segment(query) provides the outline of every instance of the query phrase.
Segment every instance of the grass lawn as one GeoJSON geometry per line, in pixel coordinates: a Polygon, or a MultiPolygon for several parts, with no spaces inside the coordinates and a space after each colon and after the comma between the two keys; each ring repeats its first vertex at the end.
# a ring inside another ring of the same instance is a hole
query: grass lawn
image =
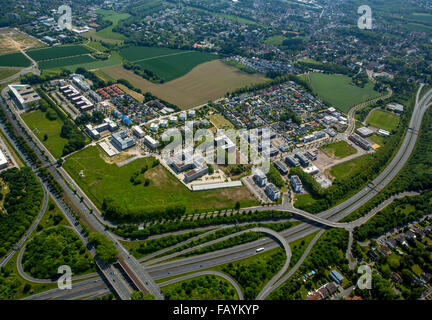
{"type": "Polygon", "coordinates": [[[63,121],[58,118],[52,121],[46,118],[46,112],[42,112],[41,110],[37,110],[26,113],[23,113],[21,116],[24,121],[51,153],[55,158],[61,158],[64,146],[67,144],[68,140],[61,137],[60,136],[61,129],[63,125],[63,121]],[[45,134],[47,135],[48,139],[44,141],[45,134]]]}
{"type": "Polygon", "coordinates": [[[373,134],[372,136],[368,138],[370,140],[381,146],[383,146],[385,144],[387,137],[381,135],[373,134]]]}
{"type": "Polygon", "coordinates": [[[417,276],[420,276],[421,275],[423,271],[422,270],[418,264],[416,264],[412,266],[411,269],[417,276]]]}
{"type": "Polygon", "coordinates": [[[354,106],[380,96],[382,94],[373,90],[373,84],[369,81],[364,88],[361,88],[351,84],[351,78],[347,76],[334,74],[312,73],[309,76],[313,90],[315,91],[322,100],[326,101],[335,107],[346,113],[354,106]]]}
{"type": "Polygon", "coordinates": [[[130,181],[131,175],[146,165],[150,166],[154,158],[141,158],[121,167],[114,164],[109,164],[102,159],[103,151],[97,147],[89,147],[67,158],[64,167],[97,206],[101,206],[104,198],[108,195],[114,196],[118,203],[125,208],[134,209],[145,209],[157,207],[165,207],[172,204],[184,204],[189,212],[219,208],[233,208],[237,200],[244,207],[258,204],[246,187],[231,188],[201,192],[193,192],[189,190],[161,165],[148,170],[143,176],[151,180],[150,185],[146,187],[142,184],[134,186],[130,181]],[[82,171],[83,177],[79,176],[82,171]]]}
{"type": "Polygon", "coordinates": [[[31,65],[31,61],[26,58],[28,57],[24,56],[21,52],[15,52],[17,53],[12,53],[1,55],[0,56],[0,66],[17,67],[27,67],[31,65]]]}
{"type": "Polygon", "coordinates": [[[268,38],[264,41],[265,43],[271,45],[278,46],[282,45],[283,41],[289,39],[282,35],[276,35],[268,38]]]}
{"type": "Polygon", "coordinates": [[[391,132],[392,130],[396,129],[400,119],[400,117],[392,113],[387,112],[382,110],[377,109],[372,111],[368,118],[367,123],[373,127],[383,129],[391,132]]]}
{"type": "Polygon", "coordinates": [[[209,116],[209,118],[210,120],[216,128],[222,128],[226,127],[233,128],[234,130],[234,125],[222,115],[218,114],[216,114],[209,116]]]}
{"type": "Polygon", "coordinates": [[[364,167],[368,165],[368,162],[372,160],[372,155],[367,154],[362,156],[361,156],[345,162],[341,163],[330,168],[330,173],[336,180],[340,180],[350,176],[354,174],[355,172],[359,172],[363,170],[364,167]]]}
{"type": "Polygon", "coordinates": [[[310,194],[302,194],[300,195],[295,195],[295,207],[303,207],[313,203],[315,201],[310,194]]]}
{"type": "Polygon", "coordinates": [[[0,69],[0,80],[2,80],[8,78],[12,76],[18,72],[18,70],[10,70],[0,69]]]}
{"type": "Polygon", "coordinates": [[[321,148],[328,156],[332,158],[336,158],[340,159],[357,153],[357,150],[346,142],[342,140],[337,142],[326,145],[321,148]]]}

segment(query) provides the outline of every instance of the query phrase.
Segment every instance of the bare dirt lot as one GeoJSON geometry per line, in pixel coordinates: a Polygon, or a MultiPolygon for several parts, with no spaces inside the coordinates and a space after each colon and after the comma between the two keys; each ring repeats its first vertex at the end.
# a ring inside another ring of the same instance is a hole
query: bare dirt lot
{"type": "Polygon", "coordinates": [[[210,100],[214,100],[237,88],[250,84],[263,82],[267,79],[261,75],[250,75],[226,64],[218,60],[214,60],[200,65],[184,76],[169,82],[162,84],[155,84],[142,78],[130,71],[126,70],[121,66],[115,66],[99,69],[109,77],[116,79],[122,78],[128,80],[131,84],[145,92],[149,91],[156,96],[171,103],[178,105],[181,109],[186,109],[206,103],[210,100]]]}
{"type": "Polygon", "coordinates": [[[0,50],[0,54],[4,54],[18,51],[21,49],[25,50],[30,48],[37,47],[41,47],[46,45],[36,39],[31,37],[24,33],[23,33],[16,29],[12,28],[0,28],[0,44],[1,42],[0,50]]]}

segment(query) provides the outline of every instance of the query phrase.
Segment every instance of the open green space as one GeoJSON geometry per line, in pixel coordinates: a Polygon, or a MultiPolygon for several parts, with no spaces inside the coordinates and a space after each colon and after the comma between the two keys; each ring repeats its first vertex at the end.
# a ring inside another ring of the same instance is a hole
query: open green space
{"type": "Polygon", "coordinates": [[[208,53],[192,51],[164,48],[140,47],[136,46],[134,47],[130,47],[120,50],[120,55],[127,60],[133,63],[153,72],[166,81],[169,81],[180,77],[188,73],[194,68],[202,63],[218,59],[216,55],[208,53]]]}
{"type": "Polygon", "coordinates": [[[199,192],[193,192],[188,189],[161,165],[152,168],[153,158],[141,158],[120,167],[115,164],[108,164],[102,157],[107,157],[99,147],[89,147],[67,158],[64,167],[95,204],[101,207],[104,199],[108,194],[115,199],[116,203],[126,210],[141,210],[159,208],[165,208],[170,205],[184,205],[188,212],[196,210],[206,210],[216,208],[233,208],[238,200],[242,206],[256,205],[256,201],[250,194],[246,187],[231,188],[199,192]],[[150,185],[139,184],[135,185],[129,180],[134,173],[141,170],[145,166],[149,166],[148,170],[142,175],[143,179],[150,179],[150,185]]]}
{"type": "Polygon", "coordinates": [[[383,129],[391,132],[392,130],[396,129],[400,119],[400,117],[392,113],[377,109],[376,109],[371,112],[371,113],[368,118],[367,123],[372,126],[376,128],[383,129]]]}
{"type": "Polygon", "coordinates": [[[112,25],[108,27],[98,31],[92,30],[82,35],[88,38],[96,40],[100,40],[113,43],[120,42],[127,39],[124,35],[113,31],[113,27],[114,29],[120,21],[128,18],[131,16],[127,13],[118,13],[112,10],[100,9],[95,12],[102,15],[103,15],[103,19],[111,21],[112,25]]]}
{"type": "Polygon", "coordinates": [[[266,39],[264,42],[267,44],[275,46],[279,46],[282,45],[283,41],[289,39],[282,35],[274,35],[276,36],[272,36],[266,39]]]}
{"type": "Polygon", "coordinates": [[[78,56],[62,58],[38,62],[38,65],[40,69],[48,69],[64,67],[76,65],[80,65],[82,64],[96,62],[96,60],[92,56],[85,54],[87,55],[82,55],[78,56]]]}
{"type": "Polygon", "coordinates": [[[354,154],[357,153],[357,150],[346,142],[346,141],[342,140],[337,142],[328,144],[320,148],[330,157],[333,158],[337,158],[341,159],[354,154]]]}
{"type": "Polygon", "coordinates": [[[35,110],[30,112],[21,114],[21,116],[24,121],[33,132],[51,153],[55,158],[61,158],[64,147],[68,142],[68,140],[61,137],[60,135],[62,127],[64,123],[58,116],[55,120],[51,120],[46,117],[47,112],[43,112],[40,110],[35,110]]]}
{"type": "Polygon", "coordinates": [[[15,67],[27,67],[31,65],[31,62],[25,55],[20,52],[16,52],[14,53],[0,55],[0,66],[15,67]]]}
{"type": "Polygon", "coordinates": [[[167,300],[234,300],[238,299],[237,293],[233,286],[226,280],[220,277],[213,275],[205,275],[172,284],[162,287],[162,290],[167,300]]]}
{"type": "Polygon", "coordinates": [[[309,76],[313,90],[317,93],[320,98],[337,108],[346,113],[354,106],[366,101],[379,97],[381,93],[374,91],[372,82],[368,81],[364,88],[358,87],[352,84],[351,83],[351,78],[344,75],[318,73],[311,73],[309,76]]]}
{"type": "Polygon", "coordinates": [[[368,162],[372,160],[372,155],[367,154],[362,156],[361,156],[339,164],[334,166],[330,168],[330,174],[337,180],[341,180],[348,177],[353,175],[357,172],[358,172],[362,171],[365,166],[368,166],[368,162]]]}
{"type": "Polygon", "coordinates": [[[68,45],[66,46],[56,46],[42,49],[30,50],[26,52],[31,58],[39,62],[40,61],[47,60],[56,59],[75,56],[87,54],[93,52],[85,46],[79,45],[68,45]]]}
{"type": "Polygon", "coordinates": [[[12,76],[18,72],[18,70],[12,70],[0,69],[0,80],[2,80],[8,78],[12,76]]]}

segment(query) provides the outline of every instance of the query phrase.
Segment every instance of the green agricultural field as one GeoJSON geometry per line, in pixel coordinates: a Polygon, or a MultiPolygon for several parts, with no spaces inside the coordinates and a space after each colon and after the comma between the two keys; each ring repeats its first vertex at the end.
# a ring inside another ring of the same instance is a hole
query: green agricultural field
{"type": "Polygon", "coordinates": [[[41,110],[37,110],[27,113],[23,113],[21,116],[24,121],[35,134],[38,138],[45,146],[51,153],[55,158],[61,158],[64,146],[67,144],[68,140],[61,137],[60,136],[61,129],[63,125],[63,121],[58,118],[55,120],[49,120],[46,116],[46,112],[42,112],[41,110]],[[47,135],[47,139],[44,141],[45,134],[47,135]]]}
{"type": "Polygon", "coordinates": [[[316,92],[321,99],[329,103],[335,107],[346,113],[354,106],[366,101],[379,97],[381,94],[378,92],[373,90],[373,84],[369,81],[364,88],[361,88],[351,84],[351,78],[347,76],[343,75],[316,73],[309,74],[309,76],[313,90],[316,92]]]}
{"type": "Polygon", "coordinates": [[[377,109],[372,111],[368,118],[367,123],[372,126],[376,128],[383,129],[391,132],[392,130],[396,129],[400,119],[400,117],[392,113],[377,109]]]}
{"type": "Polygon", "coordinates": [[[49,69],[56,68],[65,67],[90,63],[98,61],[91,56],[89,55],[81,55],[79,56],[69,57],[50,60],[38,62],[38,65],[40,69],[49,69]]]}
{"type": "Polygon", "coordinates": [[[145,59],[160,57],[165,56],[176,54],[186,53],[191,51],[182,50],[159,47],[152,47],[134,46],[123,48],[118,51],[122,57],[131,62],[139,61],[145,59]]]}
{"type": "Polygon", "coordinates": [[[112,25],[99,31],[92,30],[82,35],[85,37],[96,40],[101,40],[106,42],[115,43],[120,42],[127,39],[124,35],[113,31],[113,27],[114,29],[120,21],[128,18],[131,16],[127,13],[118,13],[112,10],[99,9],[95,12],[104,16],[104,20],[108,20],[112,22],[112,25]]]}
{"type": "Polygon", "coordinates": [[[69,57],[87,54],[93,52],[89,49],[81,45],[69,45],[65,46],[58,46],[41,49],[31,50],[26,52],[31,58],[37,61],[49,60],[54,59],[69,57]]]}
{"type": "Polygon", "coordinates": [[[102,159],[108,156],[98,147],[88,147],[68,157],[63,166],[95,204],[101,207],[104,197],[111,194],[121,206],[132,210],[141,209],[162,208],[175,204],[182,204],[186,206],[188,212],[217,208],[233,208],[238,200],[242,206],[251,206],[257,203],[246,187],[232,188],[199,192],[190,191],[161,165],[151,168],[139,177],[151,179],[150,186],[144,186],[143,184],[133,185],[130,181],[131,176],[145,166],[151,167],[154,158],[144,158],[138,159],[120,168],[115,164],[109,164],[102,159]]]}
{"type": "Polygon", "coordinates": [[[17,53],[12,53],[8,54],[0,55],[0,66],[17,67],[27,67],[31,65],[31,61],[20,52],[15,52],[17,53]]]}
{"type": "Polygon", "coordinates": [[[336,180],[340,180],[353,175],[356,172],[358,172],[362,171],[365,166],[368,166],[368,162],[372,160],[372,155],[367,154],[362,156],[361,156],[345,162],[341,163],[330,168],[330,173],[336,180]]]}
{"type": "Polygon", "coordinates": [[[102,52],[108,50],[108,48],[107,48],[100,43],[102,42],[96,41],[90,41],[87,43],[83,44],[84,46],[89,47],[94,50],[97,51],[102,52]]]}
{"type": "Polygon", "coordinates": [[[357,150],[346,142],[342,140],[337,142],[326,145],[321,148],[329,157],[333,158],[337,158],[341,159],[354,154],[357,153],[357,150]]]}
{"type": "Polygon", "coordinates": [[[65,68],[73,72],[79,67],[81,67],[87,70],[91,70],[121,65],[122,61],[121,62],[121,58],[118,54],[118,53],[115,52],[111,54],[111,56],[106,60],[94,60],[91,62],[75,64],[65,66],[65,68]]]}
{"type": "Polygon", "coordinates": [[[166,48],[136,47],[130,47],[120,51],[120,55],[129,61],[153,72],[162,78],[166,81],[170,81],[180,77],[188,73],[194,68],[202,63],[217,59],[218,57],[212,54],[194,51],[179,50],[166,48]]]}

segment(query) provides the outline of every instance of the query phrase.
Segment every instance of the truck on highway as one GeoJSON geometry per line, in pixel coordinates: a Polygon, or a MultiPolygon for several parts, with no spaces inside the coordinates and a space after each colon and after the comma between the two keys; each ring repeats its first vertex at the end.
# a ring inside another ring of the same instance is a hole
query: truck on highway
{"type": "Polygon", "coordinates": [[[256,253],[258,253],[264,251],[265,248],[263,247],[256,249],[256,253]]]}

